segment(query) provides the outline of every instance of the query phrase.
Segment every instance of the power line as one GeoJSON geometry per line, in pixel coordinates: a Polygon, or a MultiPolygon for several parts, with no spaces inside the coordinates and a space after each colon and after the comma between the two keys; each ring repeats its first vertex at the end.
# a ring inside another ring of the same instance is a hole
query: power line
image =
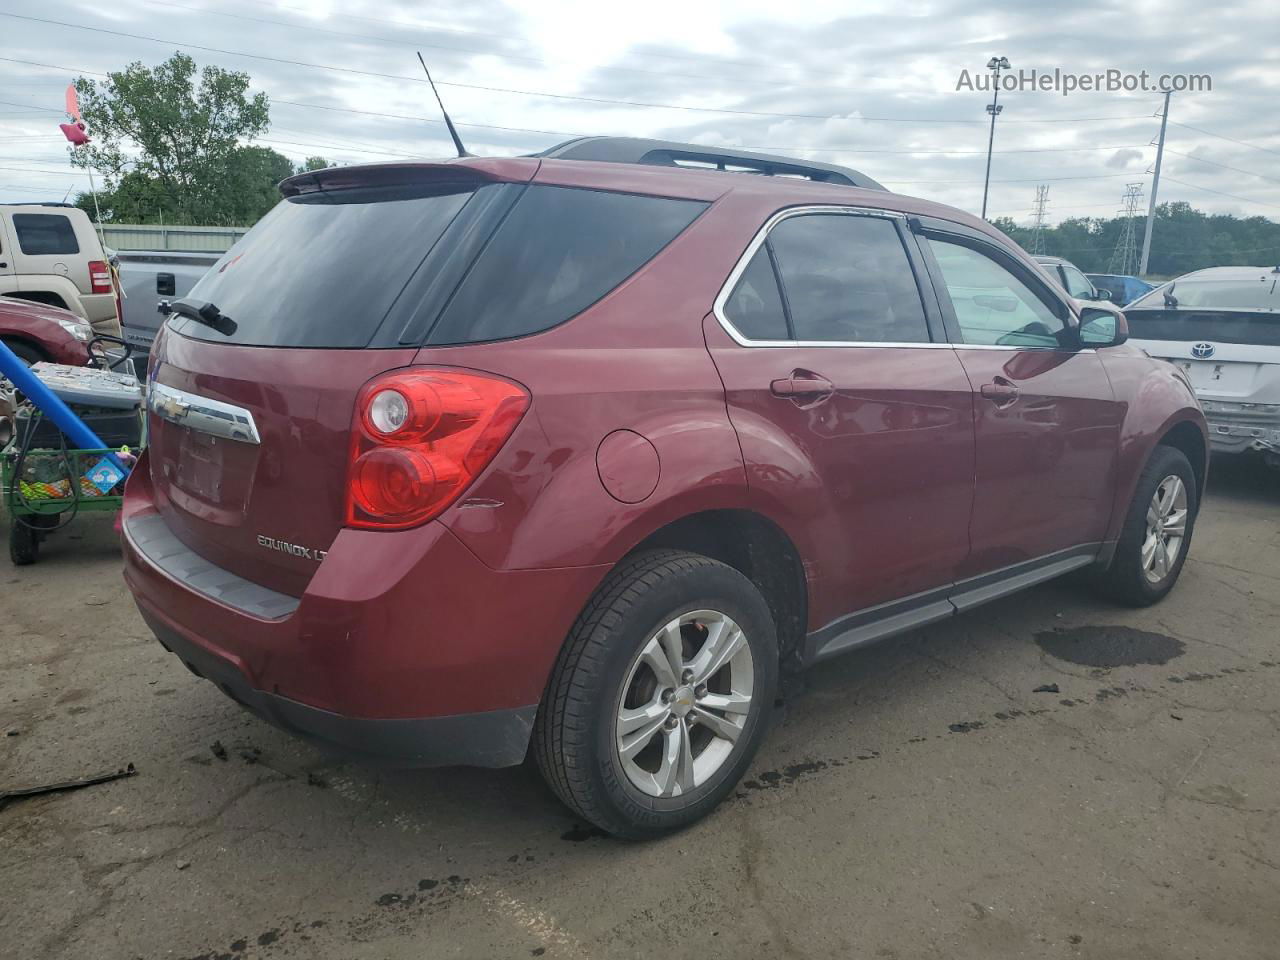
{"type": "MultiPolygon", "coordinates": [[[[1041,177],[1002,179],[991,179],[991,183],[1016,183],[1054,181],[1071,181],[1105,179],[1130,176],[1127,172],[1117,174],[1053,177],[1041,177]]],[[[918,180],[894,178],[886,178],[888,182],[899,183],[979,183],[983,182],[982,178],[970,179],[940,179],[918,180]]]]}
{"type": "Polygon", "coordinates": [[[1268,203],[1261,201],[1207,188],[1175,179],[1167,175],[1164,179],[1182,186],[1238,200],[1244,202],[1272,208],[1276,209],[1280,209],[1280,205],[1268,203]]]}
{"type": "MultiPolygon", "coordinates": [[[[753,116],[789,119],[836,120],[872,122],[975,124],[985,122],[978,120],[934,118],[878,117],[839,117],[828,114],[804,114],[684,105],[572,95],[459,82],[438,81],[439,86],[580,102],[730,115],[753,116]]],[[[423,78],[281,58],[177,41],[80,24],[3,12],[0,16],[91,32],[250,59],[348,74],[422,84],[426,82],[423,78]]],[[[1027,123],[1099,122],[1110,120],[1146,120],[1147,116],[1117,116],[1112,117],[1060,118],[1030,118],[1007,121],[1027,123]]]]}
{"type": "MultiPolygon", "coordinates": [[[[347,37],[412,48],[423,48],[484,56],[554,67],[563,67],[563,63],[549,61],[543,58],[478,49],[410,40],[403,40],[376,35],[329,29],[296,22],[233,13],[207,8],[192,7],[163,0],[146,0],[146,2],[161,6],[252,22],[284,26],[292,30],[305,30],[334,36],[347,37]]],[[[726,78],[697,74],[685,74],[636,68],[593,65],[590,69],[686,79],[718,81],[726,78]]],[[[770,81],[755,81],[734,78],[733,83],[778,87],[770,81]]]]}
{"type": "Polygon", "coordinates": [[[1198,162],[1245,174],[1276,183],[1280,183],[1280,179],[1267,176],[1254,172],[1187,154],[1166,147],[1166,152],[1198,162]]]}
{"type": "Polygon", "coordinates": [[[1256,144],[1212,132],[1202,128],[1171,120],[1169,122],[1177,126],[1254,149],[1271,154],[1280,155],[1280,150],[1263,147],[1256,144]]]}

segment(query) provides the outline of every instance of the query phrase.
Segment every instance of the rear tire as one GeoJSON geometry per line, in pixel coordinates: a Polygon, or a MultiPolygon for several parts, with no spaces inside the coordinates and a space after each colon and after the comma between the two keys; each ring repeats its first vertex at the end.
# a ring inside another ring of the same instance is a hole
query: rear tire
{"type": "Polygon", "coordinates": [[[652,837],[686,826],[707,814],[732,790],[747,769],[767,729],[777,685],[778,659],[775,627],[767,604],[753,583],[733,568],[701,555],[665,550],[644,552],[624,562],[607,579],[575,623],[555,665],[535,725],[533,740],[535,759],[549,786],[576,814],[612,835],[628,838],[652,837]]]}
{"type": "Polygon", "coordinates": [[[1139,478],[1112,562],[1098,578],[1099,587],[1112,599],[1129,606],[1142,607],[1156,603],[1168,594],[1178,580],[1190,547],[1199,505],[1195,474],[1185,454],[1174,448],[1162,445],[1155,448],[1139,478]]]}
{"type": "Polygon", "coordinates": [[[37,561],[39,552],[40,534],[37,530],[16,518],[12,518],[10,527],[9,544],[9,551],[11,560],[14,565],[28,565],[33,564],[37,561]]]}

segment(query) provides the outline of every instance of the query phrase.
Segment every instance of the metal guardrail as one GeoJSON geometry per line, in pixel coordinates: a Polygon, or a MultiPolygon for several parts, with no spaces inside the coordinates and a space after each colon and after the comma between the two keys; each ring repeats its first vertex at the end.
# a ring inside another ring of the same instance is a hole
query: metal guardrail
{"type": "Polygon", "coordinates": [[[106,245],[117,251],[143,250],[154,251],[225,252],[248,231],[248,227],[182,226],[105,224],[101,227],[106,245]]]}

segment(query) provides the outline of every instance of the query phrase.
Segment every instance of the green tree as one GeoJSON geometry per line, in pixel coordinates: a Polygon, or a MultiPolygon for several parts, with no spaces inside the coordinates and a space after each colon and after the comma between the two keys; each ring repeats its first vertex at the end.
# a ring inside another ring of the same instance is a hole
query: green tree
{"type": "MultiPolygon", "coordinates": [[[[1183,200],[1158,205],[1154,224],[1148,275],[1155,278],[1169,278],[1207,267],[1230,265],[1274,265],[1280,262],[1280,224],[1263,216],[1240,218],[1229,215],[1208,215],[1183,200]]],[[[1117,243],[1123,235],[1124,217],[1107,218],[1070,218],[1043,230],[1042,241],[1046,253],[1067,258],[1086,272],[1108,273],[1117,243]]],[[[1034,231],[1005,217],[991,221],[993,225],[1026,249],[1031,249],[1034,231]]],[[[1136,242],[1140,243],[1146,219],[1140,215],[1135,222],[1136,242]]]]}
{"type": "Polygon", "coordinates": [[[76,82],[82,113],[94,142],[74,152],[73,163],[100,171],[105,181],[103,194],[115,220],[136,216],[152,204],[158,210],[147,218],[190,223],[245,223],[258,219],[276,200],[260,181],[294,172],[289,161],[277,152],[246,145],[269,128],[269,104],[266,94],[250,92],[248,74],[208,65],[198,72],[193,58],[179,52],[151,69],[137,61],[100,82],[81,77],[76,82]]]}

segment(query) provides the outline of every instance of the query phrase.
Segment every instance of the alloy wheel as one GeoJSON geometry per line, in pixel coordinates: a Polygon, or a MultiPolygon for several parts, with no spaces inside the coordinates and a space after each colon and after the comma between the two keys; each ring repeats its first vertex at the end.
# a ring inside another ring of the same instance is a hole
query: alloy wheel
{"type": "Polygon", "coordinates": [[[1146,530],[1140,554],[1144,574],[1149,583],[1156,584],[1164,580],[1174,567],[1183,547],[1188,516],[1188,500],[1186,486],[1178,475],[1169,475],[1158,484],[1146,513],[1146,530]]]}
{"type": "Polygon", "coordinates": [[[683,796],[707,782],[727,762],[744,730],[751,710],[755,667],[744,631],[729,616],[713,610],[696,610],[669,621],[644,643],[627,673],[616,713],[615,736],[617,755],[631,785],[649,796],[664,798],[683,796]]]}

